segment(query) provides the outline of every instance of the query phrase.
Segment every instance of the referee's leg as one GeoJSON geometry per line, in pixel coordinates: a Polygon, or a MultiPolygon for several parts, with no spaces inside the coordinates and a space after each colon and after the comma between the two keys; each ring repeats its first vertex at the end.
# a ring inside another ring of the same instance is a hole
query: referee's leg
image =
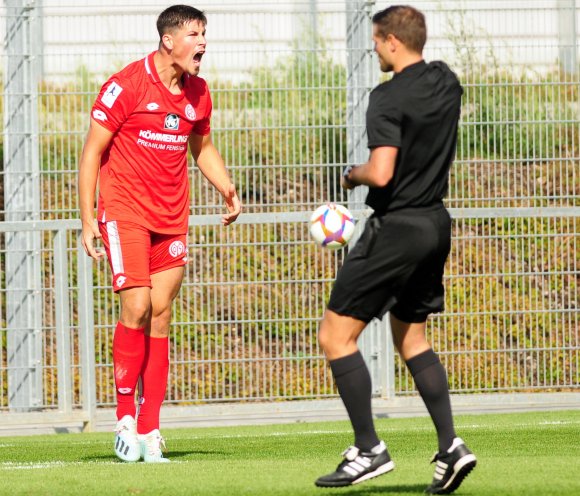
{"type": "Polygon", "coordinates": [[[343,460],[334,472],[319,477],[314,484],[320,487],[335,487],[353,485],[389,472],[395,467],[384,442],[379,441],[374,426],[371,409],[371,397],[372,391],[370,374],[357,345],[357,338],[366,326],[365,322],[352,317],[338,314],[331,310],[327,309],[322,321],[319,334],[319,341],[329,362],[339,393],[348,413],[355,435],[355,443],[343,453],[343,460]]]}
{"type": "Polygon", "coordinates": [[[417,388],[423,400],[436,427],[439,445],[439,451],[445,451],[451,446],[456,435],[454,428],[446,373],[437,355],[432,349],[425,336],[426,322],[412,323],[404,322],[390,312],[390,321],[394,344],[412,374],[417,388]]]}
{"type": "Polygon", "coordinates": [[[391,313],[390,320],[394,343],[413,376],[417,388],[426,405],[437,431],[439,449],[433,460],[436,464],[435,471],[432,482],[425,490],[430,494],[449,494],[457,489],[465,478],[476,465],[476,457],[467,447],[461,438],[456,437],[454,428],[446,373],[438,357],[431,348],[425,337],[426,322],[412,323],[404,322],[391,313]]]}
{"type": "Polygon", "coordinates": [[[369,371],[358,348],[357,339],[366,326],[365,322],[349,316],[340,315],[331,310],[326,309],[319,331],[319,342],[329,363],[340,395],[346,408],[355,432],[355,446],[364,451],[369,451],[380,442],[375,431],[371,409],[371,402],[372,386],[369,371]]]}

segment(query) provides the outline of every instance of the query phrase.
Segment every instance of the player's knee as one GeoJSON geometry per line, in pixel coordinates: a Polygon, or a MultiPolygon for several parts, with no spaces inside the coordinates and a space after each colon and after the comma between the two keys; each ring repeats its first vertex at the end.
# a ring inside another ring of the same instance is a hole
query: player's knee
{"type": "Polygon", "coordinates": [[[152,315],[151,319],[152,321],[152,325],[155,324],[158,326],[168,326],[171,320],[171,306],[159,308],[152,308],[152,315]]]}
{"type": "Polygon", "coordinates": [[[366,324],[356,319],[339,315],[328,309],[325,313],[321,323],[318,335],[318,341],[327,358],[338,357],[343,356],[357,350],[357,338],[364,328],[366,324]]]}
{"type": "Polygon", "coordinates": [[[393,344],[396,350],[399,352],[401,347],[402,337],[400,334],[395,331],[395,329],[391,328],[391,335],[393,344]]]}
{"type": "Polygon", "coordinates": [[[321,348],[324,352],[327,352],[330,347],[331,347],[332,343],[330,334],[326,328],[325,330],[325,327],[321,325],[321,326],[318,333],[318,342],[321,348]]]}
{"type": "Polygon", "coordinates": [[[398,343],[398,345],[395,341],[395,346],[403,359],[407,360],[431,348],[429,343],[424,337],[418,336],[411,336],[413,337],[404,340],[398,343]]]}
{"type": "Polygon", "coordinates": [[[331,357],[343,355],[345,349],[349,348],[353,341],[348,334],[339,332],[331,326],[327,325],[323,321],[318,334],[318,342],[327,357],[331,357]]]}
{"type": "Polygon", "coordinates": [[[151,309],[149,301],[143,301],[136,299],[129,302],[126,302],[122,309],[121,319],[126,326],[133,328],[142,328],[147,326],[150,316],[151,309]]]}

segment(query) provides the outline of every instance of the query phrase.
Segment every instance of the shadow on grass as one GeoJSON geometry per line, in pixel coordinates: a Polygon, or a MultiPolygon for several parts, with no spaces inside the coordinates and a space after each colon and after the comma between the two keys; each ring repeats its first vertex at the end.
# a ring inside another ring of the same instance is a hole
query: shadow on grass
{"type": "MultiPolygon", "coordinates": [[[[212,458],[216,457],[223,458],[227,457],[229,453],[222,451],[218,451],[214,450],[210,451],[198,450],[183,450],[179,451],[170,451],[163,454],[169,459],[177,459],[191,456],[193,457],[198,456],[206,458],[212,458]]],[[[102,461],[106,460],[111,461],[117,460],[121,463],[128,463],[120,460],[113,454],[108,454],[104,455],[95,455],[82,457],[80,461],[102,461]]]]}
{"type": "Polygon", "coordinates": [[[414,493],[423,494],[426,486],[425,484],[401,485],[392,485],[385,484],[378,486],[362,487],[345,491],[341,491],[340,494],[344,496],[357,496],[374,495],[380,493],[389,493],[393,494],[402,493],[414,493]]]}

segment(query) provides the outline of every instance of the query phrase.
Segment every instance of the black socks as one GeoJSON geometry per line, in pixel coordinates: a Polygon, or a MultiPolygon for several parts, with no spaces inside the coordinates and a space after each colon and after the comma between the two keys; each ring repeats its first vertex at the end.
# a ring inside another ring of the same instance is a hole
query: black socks
{"type": "MultiPolygon", "coordinates": [[[[329,362],[338,390],[347,411],[355,433],[355,446],[364,451],[369,451],[380,442],[375,431],[371,408],[372,385],[370,375],[361,353],[358,351],[350,355],[333,360],[329,362]]],[[[451,446],[456,435],[454,428],[446,372],[434,350],[430,349],[410,359],[406,363],[414,379],[417,388],[424,402],[436,428],[440,453],[444,452],[451,446]]]]}
{"type": "Polygon", "coordinates": [[[432,349],[425,351],[405,362],[414,379],[417,388],[424,402],[436,428],[440,452],[446,451],[451,445],[456,435],[454,429],[450,402],[448,385],[446,372],[438,357],[432,349]]]}
{"type": "Polygon", "coordinates": [[[345,406],[355,433],[355,446],[362,451],[369,451],[380,442],[377,436],[372,418],[371,403],[372,386],[369,372],[361,353],[358,351],[350,355],[333,360],[329,362],[339,393],[345,406]]]}

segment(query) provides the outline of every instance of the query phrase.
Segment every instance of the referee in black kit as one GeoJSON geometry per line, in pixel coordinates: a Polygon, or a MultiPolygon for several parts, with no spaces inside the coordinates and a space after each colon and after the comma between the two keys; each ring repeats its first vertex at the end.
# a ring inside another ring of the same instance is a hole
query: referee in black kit
{"type": "Polygon", "coordinates": [[[367,132],[370,157],[367,163],[345,169],[341,185],[348,190],[362,184],[370,186],[366,202],[374,211],[355,247],[351,250],[338,274],[319,330],[319,341],[329,362],[338,389],[354,429],[355,443],[343,453],[344,458],[335,471],[316,480],[316,486],[331,487],[352,485],[395,469],[384,442],[377,437],[371,413],[371,378],[357,344],[357,338],[370,321],[389,312],[394,344],[408,367],[436,428],[439,448],[433,460],[436,464],[433,480],[425,491],[432,494],[447,494],[454,491],[476,464],[476,458],[454,431],[446,372],[424,335],[428,314],[443,311],[444,291],[442,281],[445,262],[450,249],[451,219],[441,200],[448,190],[448,175],[455,153],[462,89],[456,76],[444,62],[425,63],[421,54],[426,40],[426,26],[423,14],[410,6],[392,6],[375,14],[372,20],[374,48],[383,72],[395,71],[392,79],[377,86],[370,95],[367,117],[367,132]]]}

